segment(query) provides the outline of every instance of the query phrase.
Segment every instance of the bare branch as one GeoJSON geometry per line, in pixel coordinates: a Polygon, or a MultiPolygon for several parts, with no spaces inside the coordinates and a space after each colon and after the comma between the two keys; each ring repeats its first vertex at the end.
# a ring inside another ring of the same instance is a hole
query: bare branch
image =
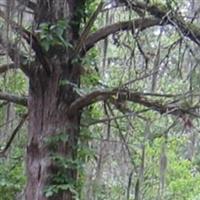
{"type": "MultiPolygon", "coordinates": [[[[127,151],[129,157],[131,158],[131,152],[128,144],[127,143],[125,136],[123,134],[117,119],[115,118],[114,117],[114,122],[117,128],[117,129],[119,132],[120,139],[122,140],[122,143],[125,147],[127,151]]],[[[108,103],[107,105],[109,110],[112,116],[115,117],[115,115],[112,109],[108,103]]],[[[135,163],[134,166],[136,166],[135,163]]]]}
{"type": "Polygon", "coordinates": [[[88,36],[87,40],[82,48],[84,53],[88,51],[91,48],[99,41],[106,38],[106,37],[119,31],[133,30],[134,31],[138,29],[138,30],[142,30],[156,25],[165,25],[170,24],[176,28],[178,27],[183,35],[190,38],[193,41],[197,44],[200,45],[200,28],[188,22],[185,22],[181,15],[172,13],[170,9],[163,5],[161,6],[152,4],[148,4],[136,1],[132,2],[125,0],[120,1],[123,2],[127,4],[127,6],[134,8],[132,9],[139,8],[137,9],[142,9],[149,12],[149,13],[155,17],[151,17],[145,18],[144,17],[137,19],[133,21],[129,21],[116,23],[105,27],[88,36]]]}
{"type": "Polygon", "coordinates": [[[104,123],[112,121],[115,119],[119,119],[131,117],[137,117],[141,118],[142,117],[138,114],[144,113],[150,110],[148,109],[144,109],[136,112],[131,112],[121,115],[122,116],[110,117],[108,115],[108,117],[96,120],[93,121],[87,124],[82,124],[82,126],[87,127],[101,123],[104,123]]]}
{"type": "Polygon", "coordinates": [[[27,99],[26,97],[22,97],[6,93],[4,93],[0,92],[0,100],[3,100],[11,102],[17,104],[24,106],[27,106],[27,99]]]}
{"type": "Polygon", "coordinates": [[[82,48],[83,50],[81,51],[85,52],[89,50],[91,48],[99,41],[104,39],[110,35],[115,33],[119,31],[125,31],[132,30],[133,32],[137,30],[143,30],[150,27],[157,25],[161,25],[162,20],[154,18],[155,17],[150,17],[146,18],[140,18],[133,20],[122,22],[116,23],[102,28],[94,33],[90,34],[87,39],[83,47],[82,48]]]}
{"type": "Polygon", "coordinates": [[[10,63],[8,64],[0,65],[0,74],[1,74],[8,71],[9,69],[13,69],[17,67],[13,64],[15,63],[10,63]]]}
{"type": "Polygon", "coordinates": [[[181,106],[177,105],[167,105],[163,104],[159,101],[151,100],[149,99],[137,92],[132,92],[127,89],[116,89],[112,90],[104,90],[91,92],[91,93],[79,98],[70,105],[69,111],[68,109],[69,114],[75,113],[79,110],[91,104],[95,103],[99,101],[113,99],[120,102],[124,101],[128,101],[139,104],[146,107],[158,112],[161,114],[169,114],[181,117],[182,116],[186,114],[190,114],[196,117],[198,117],[199,116],[195,113],[191,113],[190,108],[182,108],[181,106]]]}
{"type": "Polygon", "coordinates": [[[195,26],[195,25],[190,22],[186,22],[179,12],[175,12],[170,8],[161,2],[157,3],[146,3],[135,0],[134,1],[124,0],[120,0],[120,2],[124,2],[128,7],[136,8],[144,10],[148,12],[153,16],[163,21],[163,25],[166,24],[170,24],[176,28],[178,28],[184,36],[188,37],[189,38],[194,42],[199,45],[200,45],[200,27],[195,26]]]}
{"type": "Polygon", "coordinates": [[[7,51],[7,53],[12,60],[13,63],[8,65],[0,66],[0,73],[3,73],[9,69],[13,68],[17,68],[19,66],[22,71],[23,71],[28,77],[30,72],[29,68],[30,68],[28,64],[25,64],[27,60],[28,59],[24,56],[23,55],[19,49],[16,45],[11,43],[10,41],[6,41],[6,38],[2,36],[4,35],[0,33],[0,43],[7,51]]]}
{"type": "Polygon", "coordinates": [[[79,53],[79,51],[81,48],[83,44],[87,38],[88,35],[96,19],[104,4],[104,3],[105,2],[101,1],[98,6],[97,8],[90,18],[85,27],[82,33],[81,34],[80,38],[74,51],[75,51],[75,54],[79,53]]]}
{"type": "Polygon", "coordinates": [[[20,129],[23,125],[28,115],[29,114],[25,114],[22,118],[18,125],[17,126],[14,130],[12,134],[11,135],[11,136],[8,141],[4,149],[0,152],[0,156],[5,156],[6,151],[8,150],[12,143],[16,135],[20,129]]]}
{"type": "MultiPolygon", "coordinates": [[[[20,25],[14,21],[7,18],[5,14],[1,9],[0,11],[0,17],[4,19],[6,23],[8,23],[12,28],[13,29],[20,34],[21,34],[24,39],[31,47],[34,51],[38,59],[42,65],[47,74],[50,74],[51,69],[49,61],[46,56],[40,43],[35,35],[26,29],[21,25],[20,25]]],[[[2,38],[1,39],[2,41],[2,38]]]]}

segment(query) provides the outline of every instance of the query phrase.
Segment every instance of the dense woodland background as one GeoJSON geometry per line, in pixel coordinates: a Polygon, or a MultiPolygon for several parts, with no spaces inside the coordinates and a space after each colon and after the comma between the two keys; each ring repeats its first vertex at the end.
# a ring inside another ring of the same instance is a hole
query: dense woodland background
{"type": "MultiPolygon", "coordinates": [[[[84,58],[80,58],[82,63],[80,86],[73,85],[77,94],[82,97],[96,91],[108,91],[112,93],[108,99],[97,96],[93,103],[82,110],[80,125],[80,133],[76,159],[70,164],[63,159],[58,160],[65,165],[75,165],[78,172],[76,186],[70,183],[54,184],[45,188],[44,195],[48,198],[58,193],[62,190],[69,190],[73,193],[74,199],[89,200],[200,200],[200,126],[199,115],[200,97],[200,0],[179,0],[119,1],[109,0],[103,4],[97,16],[89,29],[89,33],[94,33],[102,28],[115,24],[116,29],[103,37],[93,48],[89,50],[84,58]],[[144,25],[147,18],[155,20],[153,25],[144,25]],[[143,23],[141,27],[137,23],[143,23]],[[133,22],[138,19],[142,21],[133,22]]],[[[1,151],[0,164],[0,200],[6,200],[23,199],[27,180],[26,169],[26,159],[28,112],[26,101],[28,97],[29,80],[20,68],[20,54],[10,52],[10,44],[14,44],[31,62],[35,55],[31,47],[31,42],[24,39],[23,32],[19,27],[23,25],[28,31],[32,31],[34,26],[33,9],[28,5],[28,1],[0,0],[0,7],[0,147],[1,151]]],[[[43,23],[34,32],[37,36],[43,49],[47,51],[56,44],[71,45],[63,41],[62,34],[67,25],[65,21],[61,20],[55,24],[43,23]]],[[[83,32],[99,6],[100,0],[88,0],[85,4],[84,17],[80,25],[83,32]]],[[[54,143],[59,141],[61,136],[53,136],[54,143]]],[[[62,173],[58,178],[62,180],[62,173]]],[[[65,81],[59,84],[66,85],[65,81]]]]}

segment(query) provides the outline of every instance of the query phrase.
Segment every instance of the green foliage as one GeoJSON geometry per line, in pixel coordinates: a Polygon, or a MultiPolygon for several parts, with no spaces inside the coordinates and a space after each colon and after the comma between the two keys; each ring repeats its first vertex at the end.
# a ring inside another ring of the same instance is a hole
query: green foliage
{"type": "Polygon", "coordinates": [[[60,144],[65,143],[68,141],[68,135],[66,133],[62,133],[62,132],[60,133],[55,135],[49,136],[50,137],[44,139],[44,142],[48,148],[50,152],[55,152],[58,148],[60,144]]]}
{"type": "MultiPolygon", "coordinates": [[[[165,189],[164,194],[164,199],[170,200],[173,199],[180,200],[184,199],[191,200],[198,195],[200,177],[200,173],[195,171],[196,166],[190,160],[183,158],[185,157],[180,157],[179,151],[181,146],[185,144],[186,140],[179,138],[180,139],[175,138],[171,138],[169,142],[168,141],[167,152],[168,164],[167,169],[167,173],[165,177],[166,181],[165,189]]],[[[146,153],[147,158],[146,159],[147,163],[150,168],[147,174],[146,180],[153,180],[153,178],[159,182],[159,162],[160,152],[158,151],[161,147],[163,138],[159,139],[155,139],[153,143],[147,146],[146,153]]],[[[156,198],[157,194],[153,185],[148,181],[144,181],[144,187],[150,191],[151,195],[146,194],[144,199],[151,199],[156,198]]]]}
{"type": "Polygon", "coordinates": [[[71,184],[59,184],[49,186],[46,188],[44,190],[45,197],[51,197],[55,195],[60,192],[68,191],[72,192],[72,195],[73,193],[75,199],[78,200],[78,194],[77,192],[71,184]]]}
{"type": "Polygon", "coordinates": [[[112,183],[108,183],[108,184],[97,186],[96,190],[95,190],[96,192],[96,196],[98,200],[106,200],[108,199],[113,200],[117,200],[122,199],[123,195],[125,198],[126,188],[122,185],[124,184],[117,183],[119,184],[112,183]]]}
{"type": "Polygon", "coordinates": [[[55,167],[59,169],[56,173],[52,175],[51,180],[51,181],[48,186],[44,189],[44,193],[46,197],[52,197],[61,192],[70,191],[74,194],[74,198],[78,200],[80,196],[80,192],[85,180],[84,167],[85,162],[89,161],[95,154],[94,153],[88,146],[85,142],[89,140],[89,135],[87,131],[82,131],[81,133],[79,145],[75,148],[77,148],[77,158],[74,160],[66,158],[59,154],[55,153],[57,148],[59,148],[59,145],[68,141],[67,134],[65,133],[61,133],[57,135],[49,137],[49,138],[44,141],[49,149],[50,149],[50,156],[51,162],[53,162],[55,166],[55,167]],[[78,172],[79,176],[78,180],[74,181],[76,180],[69,179],[68,175],[68,171],[70,171],[71,170],[75,170],[78,172]]]}
{"type": "Polygon", "coordinates": [[[82,61],[85,71],[85,72],[81,77],[81,81],[83,88],[89,88],[91,89],[98,85],[98,84],[100,81],[100,77],[99,72],[97,67],[98,59],[98,53],[99,53],[97,49],[92,49],[88,54],[82,61]]]}
{"type": "Polygon", "coordinates": [[[12,149],[14,150],[12,151],[9,159],[1,158],[0,159],[0,200],[11,200],[15,199],[16,195],[22,192],[24,189],[26,179],[24,169],[25,165],[23,160],[24,150],[22,147],[19,146],[12,149]]]}
{"type": "Polygon", "coordinates": [[[85,16],[90,17],[92,13],[93,13],[100,1],[98,0],[88,0],[86,1],[85,10],[85,16]]]}
{"type": "Polygon", "coordinates": [[[78,199],[79,194],[78,193],[78,186],[76,181],[68,178],[68,171],[76,169],[76,170],[81,171],[82,167],[82,161],[81,163],[78,159],[76,160],[69,159],[65,158],[62,156],[55,153],[52,153],[51,158],[51,162],[54,162],[54,164],[58,170],[57,171],[56,173],[52,175],[50,184],[44,188],[44,193],[46,197],[52,197],[57,195],[55,194],[61,193],[67,191],[69,191],[73,193],[76,199],[78,199]]]}
{"type": "Polygon", "coordinates": [[[72,47],[70,43],[67,40],[66,35],[65,37],[67,26],[68,28],[68,22],[65,21],[67,20],[59,20],[56,24],[42,23],[37,31],[39,33],[39,37],[42,45],[45,50],[48,51],[52,46],[52,48],[56,46],[61,46],[65,48],[72,47]]]}

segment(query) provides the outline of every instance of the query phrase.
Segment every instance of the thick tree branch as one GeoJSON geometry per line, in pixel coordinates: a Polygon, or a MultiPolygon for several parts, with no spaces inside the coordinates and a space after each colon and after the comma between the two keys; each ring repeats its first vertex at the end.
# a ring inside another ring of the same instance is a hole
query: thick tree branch
{"type": "Polygon", "coordinates": [[[90,34],[87,39],[83,47],[82,46],[83,52],[89,51],[88,50],[91,48],[99,41],[104,39],[110,35],[120,31],[126,31],[130,30],[134,32],[134,31],[139,30],[143,30],[150,27],[157,25],[161,25],[162,21],[162,20],[154,18],[155,17],[150,17],[146,18],[140,18],[133,20],[122,22],[116,23],[102,28],[94,33],[90,34]]]}
{"type": "Polygon", "coordinates": [[[71,105],[69,109],[69,114],[75,113],[79,110],[91,104],[104,100],[115,100],[119,102],[128,101],[139,104],[146,107],[158,112],[161,114],[171,114],[176,116],[181,117],[186,114],[190,114],[197,117],[198,115],[194,113],[193,114],[189,108],[182,108],[181,106],[177,105],[167,105],[163,104],[159,101],[151,100],[149,99],[137,92],[131,92],[128,90],[120,90],[114,89],[116,90],[104,90],[91,92],[91,93],[79,98],[74,102],[71,105]]]}
{"type": "Polygon", "coordinates": [[[22,97],[6,93],[4,93],[0,92],[0,100],[3,100],[11,102],[17,104],[24,106],[27,106],[27,99],[26,97],[22,97]]]}
{"type": "Polygon", "coordinates": [[[140,18],[133,21],[120,22],[115,24],[110,25],[106,27],[102,28],[94,33],[90,34],[87,39],[83,47],[82,46],[83,52],[86,52],[91,48],[99,41],[106,38],[106,37],[119,31],[132,30],[141,30],[157,25],[163,25],[170,24],[175,27],[179,29],[183,35],[189,38],[197,44],[200,45],[200,28],[194,25],[189,22],[184,21],[183,17],[179,14],[172,12],[168,7],[163,5],[164,4],[148,4],[141,2],[137,1],[133,1],[121,0],[121,2],[123,2],[134,9],[136,8],[147,11],[148,12],[156,18],[149,17],[147,18],[140,18]]]}
{"type": "Polygon", "coordinates": [[[70,108],[69,109],[69,113],[71,113],[76,112],[76,111],[81,109],[91,104],[102,100],[106,100],[107,99],[113,95],[114,95],[117,93],[113,91],[105,91],[101,90],[103,91],[97,91],[91,92],[91,93],[86,95],[79,98],[71,104],[70,108]]]}
{"type": "Polygon", "coordinates": [[[189,38],[194,42],[199,45],[200,45],[200,27],[195,26],[195,25],[190,22],[188,22],[182,17],[180,13],[176,12],[175,12],[168,6],[159,2],[160,3],[144,3],[136,0],[132,1],[128,0],[120,0],[120,2],[124,2],[128,7],[136,8],[144,10],[148,12],[153,16],[161,20],[167,24],[170,24],[175,27],[179,29],[183,35],[189,38]]]}

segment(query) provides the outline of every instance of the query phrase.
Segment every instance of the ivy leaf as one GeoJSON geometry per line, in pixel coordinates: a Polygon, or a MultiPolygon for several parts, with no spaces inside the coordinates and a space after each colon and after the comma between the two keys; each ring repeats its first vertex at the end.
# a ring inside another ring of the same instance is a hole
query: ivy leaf
{"type": "Polygon", "coordinates": [[[45,197],[49,197],[53,196],[53,191],[51,190],[49,190],[45,192],[45,197]]]}

